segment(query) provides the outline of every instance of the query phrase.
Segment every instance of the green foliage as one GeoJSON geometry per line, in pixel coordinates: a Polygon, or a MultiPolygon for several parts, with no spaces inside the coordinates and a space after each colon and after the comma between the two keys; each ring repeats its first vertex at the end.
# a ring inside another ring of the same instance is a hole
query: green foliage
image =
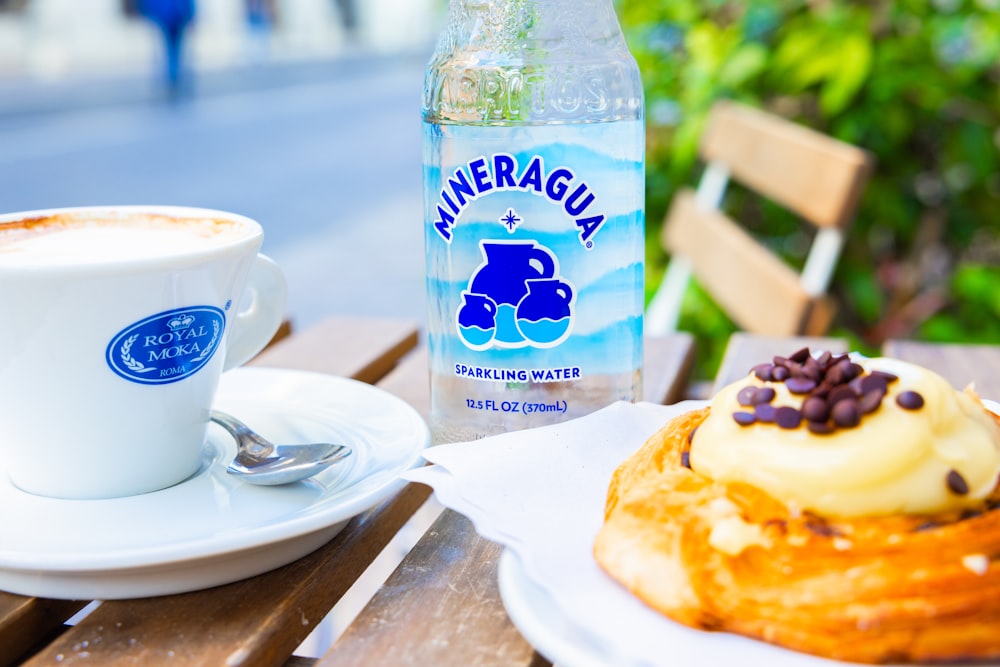
{"type": "MultiPolygon", "coordinates": [[[[729,98],[766,109],[869,150],[877,161],[833,283],[840,310],[833,334],[846,335],[862,349],[876,349],[888,337],[1000,342],[1000,0],[619,0],[621,23],[644,76],[649,130],[647,217],[650,237],[648,282],[655,287],[667,260],[658,244],[660,221],[677,186],[695,184],[699,172],[696,149],[707,111],[715,100],[729,98]]],[[[693,290],[685,304],[681,325],[709,343],[699,373],[710,376],[731,325],[712,311],[708,296],[693,290]]],[[[801,245],[795,225],[761,204],[739,199],[726,205],[757,221],[754,230],[787,256],[801,245]]]]}
{"type": "Polygon", "coordinates": [[[963,263],[957,267],[950,281],[951,292],[954,296],[946,308],[928,318],[920,327],[920,338],[937,341],[981,343],[996,343],[1000,337],[1000,267],[963,263]]]}

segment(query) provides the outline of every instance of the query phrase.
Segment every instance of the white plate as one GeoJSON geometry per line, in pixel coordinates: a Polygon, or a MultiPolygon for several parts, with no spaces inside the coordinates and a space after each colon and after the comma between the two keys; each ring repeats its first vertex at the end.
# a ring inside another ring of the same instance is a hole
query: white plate
{"type": "MultiPolygon", "coordinates": [[[[528,642],[552,663],[562,667],[718,667],[722,665],[740,665],[744,667],[844,667],[855,663],[838,662],[787,650],[758,641],[726,633],[712,633],[684,627],[665,618],[661,619],[663,647],[662,657],[654,662],[645,662],[632,658],[617,650],[614,642],[603,639],[601,635],[574,623],[559,609],[552,596],[527,575],[517,557],[506,549],[500,557],[498,582],[502,600],[511,620],[528,642]]],[[[607,586],[616,586],[608,579],[607,586]]]]}
{"type": "Polygon", "coordinates": [[[564,667],[606,667],[611,664],[620,667],[634,667],[621,656],[612,656],[610,647],[602,645],[598,637],[575,625],[562,614],[551,596],[528,577],[516,555],[508,550],[503,550],[498,565],[498,582],[502,600],[511,620],[527,641],[541,654],[552,663],[564,667]]]}
{"type": "MultiPolygon", "coordinates": [[[[615,626],[613,618],[600,627],[579,621],[577,613],[572,619],[556,602],[556,592],[540,584],[528,575],[518,557],[508,549],[501,556],[498,568],[498,583],[502,600],[511,620],[528,642],[551,662],[562,667],[713,667],[738,664],[742,667],[843,667],[854,664],[822,658],[789,650],[760,641],[728,633],[700,631],[676,623],[641,603],[626,590],[597,568],[575,569],[570,564],[577,559],[592,559],[592,555],[558,549],[571,541],[567,538],[545,553],[570,571],[593,572],[575,582],[577,588],[588,595],[609,602],[612,598],[623,601],[627,599],[649,623],[643,625],[664,648],[656,659],[642,660],[629,655],[625,638],[634,627],[615,626]]],[[[983,404],[994,413],[1000,414],[1000,403],[984,399],[983,404]]],[[[1000,662],[982,663],[982,667],[1000,667],[1000,662]]],[[[637,616],[628,616],[627,621],[637,621],[637,616]]],[[[532,507],[533,512],[540,505],[536,502],[532,507]]]]}
{"type": "Polygon", "coordinates": [[[420,453],[429,443],[428,428],[418,413],[403,401],[370,385],[334,376],[278,369],[238,368],[223,375],[215,406],[237,416],[266,437],[283,442],[333,441],[349,445],[354,450],[348,459],[308,480],[280,487],[253,486],[230,475],[224,470],[235,453],[235,443],[218,425],[211,424],[200,471],[187,480],[167,489],[133,497],[104,500],[65,500],[39,497],[20,491],[7,480],[0,460],[0,589],[15,593],[67,599],[108,599],[151,596],[194,590],[239,580],[285,565],[327,543],[353,517],[380,503],[405,485],[399,474],[422,463],[420,453]]]}

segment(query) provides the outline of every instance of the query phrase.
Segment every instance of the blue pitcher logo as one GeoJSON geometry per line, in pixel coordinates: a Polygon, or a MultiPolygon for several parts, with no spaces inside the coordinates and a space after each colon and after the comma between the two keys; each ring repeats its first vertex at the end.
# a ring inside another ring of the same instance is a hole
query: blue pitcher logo
{"type": "Polygon", "coordinates": [[[225,326],[224,311],[211,306],[195,306],[162,312],[126,327],[115,336],[107,347],[106,358],[109,367],[121,377],[136,383],[155,385],[172,383],[194,374],[209,361],[220,344],[225,326]]]}
{"type": "Polygon", "coordinates": [[[554,253],[548,248],[534,241],[484,240],[479,243],[484,260],[473,272],[466,290],[462,292],[463,302],[456,315],[458,332],[465,345],[474,350],[484,350],[493,346],[511,348],[525,347],[548,348],[558,345],[569,336],[572,326],[575,292],[572,284],[558,276],[558,264],[554,253]]]}

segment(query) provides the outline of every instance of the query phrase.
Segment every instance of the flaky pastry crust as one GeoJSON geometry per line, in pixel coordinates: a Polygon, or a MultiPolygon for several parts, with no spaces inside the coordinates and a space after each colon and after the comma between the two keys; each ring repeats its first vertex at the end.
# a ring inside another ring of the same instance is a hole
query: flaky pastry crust
{"type": "Polygon", "coordinates": [[[732,632],[826,658],[869,663],[981,661],[1000,658],[1000,563],[1000,510],[1000,493],[996,489],[979,510],[932,516],[891,516],[832,520],[795,512],[749,484],[720,484],[685,466],[690,434],[707,417],[709,407],[674,418],[615,471],[608,491],[604,524],[595,541],[594,556],[604,570],[646,603],[676,621],[697,629],[732,632]]]}

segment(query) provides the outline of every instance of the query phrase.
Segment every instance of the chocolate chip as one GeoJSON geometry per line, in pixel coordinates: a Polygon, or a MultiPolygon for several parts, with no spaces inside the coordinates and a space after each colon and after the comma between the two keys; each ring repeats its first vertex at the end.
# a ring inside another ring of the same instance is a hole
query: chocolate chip
{"type": "Polygon", "coordinates": [[[829,406],[825,400],[818,397],[812,396],[805,399],[801,409],[803,418],[811,422],[824,422],[829,418],[830,410],[829,406]]]}
{"type": "Polygon", "coordinates": [[[879,390],[875,389],[865,394],[859,401],[859,407],[863,415],[864,414],[869,414],[878,409],[885,395],[885,390],[879,390]]]}
{"type": "Polygon", "coordinates": [[[757,392],[757,388],[753,386],[746,386],[739,391],[737,395],[737,402],[742,406],[749,406],[754,405],[757,392]]]}
{"type": "Polygon", "coordinates": [[[686,468],[691,468],[690,463],[690,451],[681,451],[681,465],[686,468]]]}
{"type": "Polygon", "coordinates": [[[808,347],[805,347],[798,350],[788,358],[798,363],[802,363],[810,358],[810,351],[808,347]]]}
{"type": "Polygon", "coordinates": [[[820,380],[823,374],[822,370],[816,360],[810,357],[802,364],[802,375],[816,382],[820,380]]]}
{"type": "Polygon", "coordinates": [[[752,369],[756,377],[762,381],[767,382],[773,380],[773,371],[774,367],[772,364],[764,363],[756,366],[752,369]]]}
{"type": "Polygon", "coordinates": [[[827,397],[827,401],[831,406],[844,400],[851,399],[856,399],[857,395],[851,387],[847,385],[840,385],[832,389],[827,397]]]}
{"type": "Polygon", "coordinates": [[[791,374],[787,367],[781,366],[777,366],[773,368],[771,373],[772,379],[775,381],[782,382],[786,380],[790,377],[791,374]]]}
{"type": "Polygon", "coordinates": [[[791,377],[804,377],[804,369],[802,365],[796,362],[789,360],[783,366],[787,368],[791,377]]]}
{"type": "Polygon", "coordinates": [[[863,367],[858,364],[848,361],[847,360],[844,370],[844,377],[845,381],[849,381],[861,375],[864,371],[863,367]]]}
{"type": "Polygon", "coordinates": [[[775,390],[770,387],[763,387],[758,389],[754,398],[754,404],[756,405],[764,403],[770,403],[775,398],[776,394],[775,390]]]}
{"type": "Polygon", "coordinates": [[[814,396],[826,399],[831,390],[831,385],[824,379],[811,393],[810,391],[810,396],[814,396]]]}
{"type": "Polygon", "coordinates": [[[798,427],[801,422],[801,413],[794,408],[787,406],[776,407],[775,416],[775,421],[779,427],[786,429],[793,429],[798,427]]]}
{"type": "Polygon", "coordinates": [[[774,424],[774,414],[778,409],[769,403],[759,403],[753,407],[753,413],[757,420],[758,421],[767,424],[774,424]]]}
{"type": "Polygon", "coordinates": [[[904,391],[897,395],[896,401],[899,406],[907,410],[916,410],[921,408],[924,404],[924,400],[921,394],[917,392],[908,390],[909,391],[904,391]]]}
{"type": "Polygon", "coordinates": [[[861,413],[857,400],[853,399],[846,399],[835,404],[831,409],[831,417],[833,421],[838,427],[847,428],[851,428],[856,426],[860,423],[861,413]]]}
{"type": "Polygon", "coordinates": [[[818,365],[823,368],[826,369],[829,365],[832,359],[832,353],[828,351],[823,351],[816,360],[818,365]]]}
{"type": "Polygon", "coordinates": [[[871,373],[872,376],[876,376],[884,378],[888,384],[898,380],[898,376],[884,371],[877,370],[873,370],[871,373]]]}
{"type": "Polygon", "coordinates": [[[846,360],[849,361],[849,356],[845,354],[838,355],[832,356],[826,364],[827,368],[830,369],[846,360]]]}
{"type": "Polygon", "coordinates": [[[817,383],[813,380],[805,377],[793,377],[787,380],[785,384],[789,391],[794,394],[806,394],[815,389],[817,383]]]}
{"type": "Polygon", "coordinates": [[[808,421],[807,426],[808,430],[813,433],[819,435],[827,435],[832,433],[836,430],[834,426],[826,422],[812,421],[808,421]]]}
{"type": "Polygon", "coordinates": [[[879,375],[872,374],[863,377],[860,383],[861,393],[866,394],[875,389],[881,389],[883,392],[887,390],[888,383],[887,379],[879,375]]]}
{"type": "Polygon", "coordinates": [[[844,376],[843,367],[839,364],[837,364],[828,369],[825,376],[825,380],[832,385],[838,385],[844,383],[844,376]]]}
{"type": "Polygon", "coordinates": [[[753,413],[745,412],[740,411],[733,413],[733,418],[739,425],[743,426],[747,426],[753,424],[756,420],[756,419],[753,413]]]}
{"type": "Polygon", "coordinates": [[[964,477],[957,471],[953,469],[948,472],[946,478],[946,482],[949,489],[950,490],[957,495],[966,495],[969,491],[968,485],[964,477]]]}
{"type": "Polygon", "coordinates": [[[775,419],[776,408],[772,405],[768,403],[760,403],[754,407],[754,414],[757,421],[764,423],[773,423],[775,419]]]}

